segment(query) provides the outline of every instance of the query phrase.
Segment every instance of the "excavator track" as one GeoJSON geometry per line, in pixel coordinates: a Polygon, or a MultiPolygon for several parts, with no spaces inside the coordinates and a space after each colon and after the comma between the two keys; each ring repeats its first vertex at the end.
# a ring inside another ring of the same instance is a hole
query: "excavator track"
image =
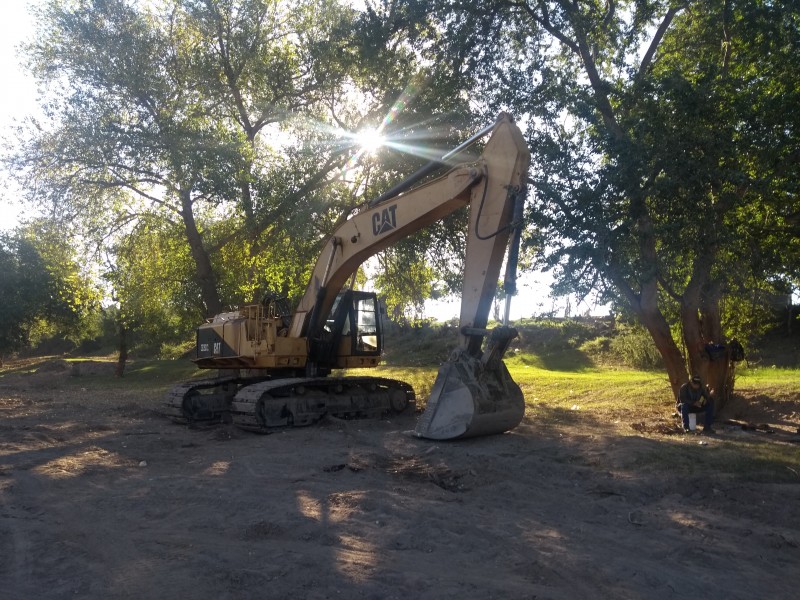
{"type": "Polygon", "coordinates": [[[230,402],[242,381],[239,377],[202,379],[177,385],[168,394],[163,407],[163,413],[176,423],[191,425],[202,423],[209,424],[230,421],[230,402]]]}
{"type": "Polygon", "coordinates": [[[370,377],[327,378],[293,378],[269,380],[242,387],[233,399],[230,413],[234,424],[241,429],[262,433],[267,433],[282,428],[311,425],[328,416],[344,419],[377,419],[389,414],[398,414],[415,407],[415,396],[413,388],[406,383],[390,379],[370,377]]]}

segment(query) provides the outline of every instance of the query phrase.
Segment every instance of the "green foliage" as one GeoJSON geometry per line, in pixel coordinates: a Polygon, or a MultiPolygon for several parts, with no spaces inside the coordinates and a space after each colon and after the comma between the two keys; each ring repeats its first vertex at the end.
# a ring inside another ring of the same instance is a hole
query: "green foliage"
{"type": "Polygon", "coordinates": [[[2,314],[0,329],[0,354],[8,354],[28,345],[52,338],[67,339],[73,347],[81,340],[96,335],[100,325],[98,317],[100,294],[92,279],[92,275],[80,266],[74,247],[63,241],[66,234],[50,221],[41,220],[20,228],[13,234],[3,234],[0,238],[0,303],[2,314]]]}
{"type": "MultiPolygon", "coordinates": [[[[52,91],[47,104],[50,127],[28,129],[10,161],[19,175],[36,184],[35,202],[50,202],[56,215],[72,218],[102,249],[115,250],[137,228],[171,229],[171,247],[178,255],[163,260],[181,263],[188,256],[190,268],[182,274],[192,297],[186,310],[202,305],[202,314],[219,312],[224,304],[256,292],[239,281],[220,281],[219,269],[252,276],[262,251],[288,272],[295,256],[281,256],[288,239],[302,248],[319,243],[320,232],[341,215],[341,201],[332,215],[322,204],[343,192],[319,194],[335,178],[330,175],[346,162],[352,149],[333,144],[336,130],[316,121],[329,106],[328,99],[343,97],[344,74],[337,66],[339,41],[330,34],[350,18],[350,12],[327,0],[310,0],[289,4],[271,0],[156,3],[136,3],[123,0],[83,0],[76,2],[51,1],[40,9],[38,35],[25,49],[30,69],[52,91]],[[293,135],[280,135],[280,124],[305,122],[305,129],[293,129],[293,135]],[[226,252],[228,245],[243,247],[250,253],[226,252]],[[241,259],[233,266],[228,259],[238,254],[241,259]]],[[[175,306],[185,298],[172,297],[175,306]]]]}
{"type": "Polygon", "coordinates": [[[158,346],[162,341],[173,341],[185,339],[188,333],[203,320],[203,307],[199,301],[199,289],[191,283],[192,264],[179,227],[155,218],[142,218],[137,225],[127,236],[121,237],[114,249],[115,262],[108,265],[104,277],[111,287],[114,301],[118,304],[118,310],[112,313],[118,324],[137,332],[137,337],[141,343],[158,346]]]}
{"type": "MultiPolygon", "coordinates": [[[[798,186],[793,170],[798,146],[798,99],[797,6],[791,2],[654,2],[578,3],[490,1],[470,4],[451,0],[376,2],[363,12],[336,0],[135,2],[131,0],[51,0],[39,8],[37,34],[23,53],[45,92],[46,128],[32,123],[7,161],[29,191],[31,202],[46,203],[51,213],[72,224],[107,257],[107,276],[120,309],[118,323],[141,330],[142,343],[176,342],[212,311],[258,300],[266,291],[299,298],[324,240],[361,200],[373,197],[435,155],[504,110],[511,110],[527,130],[534,163],[525,247],[557,275],[559,290],[582,293],[597,289],[635,316],[663,316],[664,329],[682,334],[680,306],[690,305],[689,316],[721,314],[723,334],[745,338],[762,330],[764,297],[796,283],[798,186]],[[393,147],[365,156],[343,132],[380,126],[393,147]],[[653,37],[663,23],[664,38],[653,37]]],[[[395,316],[415,319],[426,298],[459,288],[466,216],[462,211],[382,254],[376,284],[395,316]]],[[[84,270],[70,271],[70,254],[58,255],[69,236],[55,233],[40,250],[61,279],[47,319],[25,329],[77,338],[86,335],[97,298],[88,292],[84,270]]],[[[572,350],[588,339],[577,333],[561,336],[572,350]]]]}
{"type": "Polygon", "coordinates": [[[789,168],[800,144],[797,112],[784,109],[797,103],[798,44],[796,2],[645,2],[585,3],[488,1],[475,6],[449,0],[438,0],[431,11],[415,13],[416,2],[401,2],[417,18],[413,26],[428,42],[416,46],[434,62],[458,65],[458,81],[489,115],[508,108],[527,123],[532,159],[533,202],[527,216],[536,229],[528,233],[527,244],[542,248],[539,263],[555,271],[558,291],[586,294],[599,288],[605,299],[626,305],[662,344],[673,382],[682,379],[680,351],[668,333],[677,322],[692,354],[703,336],[720,336],[721,301],[726,298],[729,331],[742,331],[756,318],[732,319],[750,311],[752,303],[739,303],[754,282],[785,281],[797,271],[798,185],[789,168]],[[668,298],[685,308],[667,317],[662,311],[668,298]]]}
{"type": "MultiPolygon", "coordinates": [[[[509,366],[538,368],[562,372],[590,372],[598,366],[617,366],[631,369],[650,370],[662,367],[661,358],[650,337],[644,329],[635,325],[615,325],[607,319],[524,319],[513,324],[520,336],[512,342],[505,360],[509,366]]],[[[446,359],[459,342],[456,326],[422,323],[416,326],[393,327],[386,337],[386,364],[394,367],[437,365],[446,359]]]]}
{"type": "Polygon", "coordinates": [[[99,332],[99,313],[102,294],[95,281],[95,275],[78,256],[78,246],[71,233],[64,225],[51,220],[41,219],[19,228],[19,235],[24,236],[34,246],[41,257],[47,275],[46,280],[51,282],[49,298],[44,313],[31,330],[32,342],[47,337],[62,337],[77,345],[80,340],[93,337],[99,332]]]}
{"type": "Polygon", "coordinates": [[[663,368],[662,358],[651,337],[645,329],[637,325],[632,326],[622,326],[618,328],[617,335],[612,338],[609,344],[609,351],[614,355],[622,359],[623,363],[633,368],[647,370],[663,368]]]}
{"type": "MultiPolygon", "coordinates": [[[[232,307],[259,302],[267,292],[296,300],[305,290],[318,249],[316,240],[306,240],[301,235],[291,236],[287,223],[270,229],[254,239],[246,239],[238,244],[227,244],[215,255],[213,264],[216,272],[220,273],[219,282],[220,295],[225,305],[232,307]]],[[[209,224],[208,231],[216,235],[236,227],[236,219],[230,219],[224,222],[209,224]]]]}
{"type": "Polygon", "coordinates": [[[376,289],[385,303],[390,316],[395,322],[419,320],[424,311],[424,302],[432,295],[433,270],[427,266],[424,256],[416,255],[413,247],[399,245],[382,253],[378,260],[379,270],[374,279],[376,289]]]}
{"type": "MultiPolygon", "coordinates": [[[[427,159],[410,153],[363,155],[346,132],[381,125],[397,144],[459,138],[468,104],[437,65],[428,65],[408,43],[405,30],[333,0],[303,0],[293,3],[265,0],[152,3],[123,0],[53,0],[38,7],[38,32],[22,52],[44,91],[48,128],[31,122],[7,162],[32,191],[29,200],[74,223],[106,256],[107,278],[120,305],[122,323],[143,329],[144,338],[173,337],[190,323],[230,306],[258,300],[267,291],[298,298],[304,291],[311,268],[326,237],[359,202],[358,194],[374,195],[427,159]],[[439,113],[440,130],[430,133],[432,118],[439,113]],[[393,106],[399,107],[385,123],[380,122],[393,106]]],[[[398,280],[391,293],[405,309],[428,295],[422,277],[429,274],[420,261],[417,275],[405,284],[398,280]]],[[[436,277],[447,282],[458,276],[448,253],[429,252],[439,263],[436,277]]],[[[435,227],[423,250],[449,247],[432,240],[460,239],[446,227],[435,227]]]]}
{"type": "Polygon", "coordinates": [[[638,325],[622,325],[607,333],[586,341],[577,348],[588,357],[594,365],[616,366],[651,371],[663,368],[663,360],[650,335],[645,329],[638,325]]]}
{"type": "Polygon", "coordinates": [[[776,325],[777,316],[780,312],[781,304],[790,298],[789,289],[783,281],[767,280],[759,280],[752,276],[745,279],[741,286],[733,289],[722,305],[722,316],[724,329],[727,339],[755,340],[763,336],[776,325]]]}
{"type": "Polygon", "coordinates": [[[28,343],[30,329],[39,317],[43,315],[50,298],[52,283],[47,272],[43,259],[30,241],[0,233],[0,358],[7,356],[28,343]]]}
{"type": "Polygon", "coordinates": [[[384,359],[386,364],[393,367],[433,366],[438,365],[446,359],[458,343],[457,327],[443,326],[424,321],[420,321],[412,324],[394,325],[385,335],[385,352],[384,359]]]}
{"type": "Polygon", "coordinates": [[[611,346],[612,338],[604,336],[602,336],[588,340],[579,346],[580,350],[599,362],[608,361],[611,356],[611,346]]]}
{"type": "Polygon", "coordinates": [[[528,352],[540,354],[545,354],[567,350],[579,349],[584,342],[595,338],[608,329],[609,324],[603,320],[549,319],[524,319],[514,324],[520,333],[520,338],[512,343],[512,347],[528,352]]]}
{"type": "Polygon", "coordinates": [[[181,343],[176,343],[172,344],[168,343],[162,343],[158,353],[158,358],[164,360],[172,360],[184,358],[188,355],[192,356],[195,349],[195,340],[194,339],[181,343]]]}

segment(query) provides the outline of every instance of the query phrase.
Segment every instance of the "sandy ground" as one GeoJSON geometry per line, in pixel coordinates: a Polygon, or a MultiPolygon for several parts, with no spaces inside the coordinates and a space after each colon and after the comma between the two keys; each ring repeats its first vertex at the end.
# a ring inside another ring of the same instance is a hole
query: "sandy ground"
{"type": "MultiPolygon", "coordinates": [[[[60,392],[56,375],[0,379],[0,599],[40,598],[345,599],[718,598],[800,598],[800,483],[765,484],[699,473],[688,478],[637,467],[637,457],[652,457],[666,444],[698,444],[699,437],[622,436],[567,427],[542,427],[528,419],[509,435],[437,444],[409,436],[415,417],[369,424],[336,422],[264,436],[239,431],[229,426],[190,430],[157,415],[155,398],[60,392]]],[[[707,451],[725,443],[725,434],[708,440],[707,451]]]]}

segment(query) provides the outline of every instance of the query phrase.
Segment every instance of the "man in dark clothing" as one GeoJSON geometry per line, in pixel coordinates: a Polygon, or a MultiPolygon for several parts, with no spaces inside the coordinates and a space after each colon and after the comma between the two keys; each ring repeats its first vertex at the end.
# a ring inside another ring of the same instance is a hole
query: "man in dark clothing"
{"type": "Polygon", "coordinates": [[[715,433],[712,427],[714,416],[714,405],[713,400],[704,386],[701,385],[701,381],[699,376],[693,376],[689,382],[682,385],[679,391],[678,398],[678,409],[681,415],[684,431],[689,431],[689,413],[705,413],[704,426],[703,432],[707,434],[715,433]]]}

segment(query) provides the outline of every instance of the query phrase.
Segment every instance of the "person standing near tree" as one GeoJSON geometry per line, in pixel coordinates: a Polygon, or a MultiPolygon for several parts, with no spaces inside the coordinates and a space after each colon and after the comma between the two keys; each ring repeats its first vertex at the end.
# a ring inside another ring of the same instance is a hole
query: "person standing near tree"
{"type": "Polygon", "coordinates": [[[678,398],[678,409],[681,415],[684,432],[689,432],[689,414],[694,413],[705,413],[703,434],[711,434],[715,433],[712,427],[714,416],[714,403],[712,398],[705,387],[701,385],[701,380],[699,376],[694,375],[689,382],[682,385],[679,391],[678,398]]]}

